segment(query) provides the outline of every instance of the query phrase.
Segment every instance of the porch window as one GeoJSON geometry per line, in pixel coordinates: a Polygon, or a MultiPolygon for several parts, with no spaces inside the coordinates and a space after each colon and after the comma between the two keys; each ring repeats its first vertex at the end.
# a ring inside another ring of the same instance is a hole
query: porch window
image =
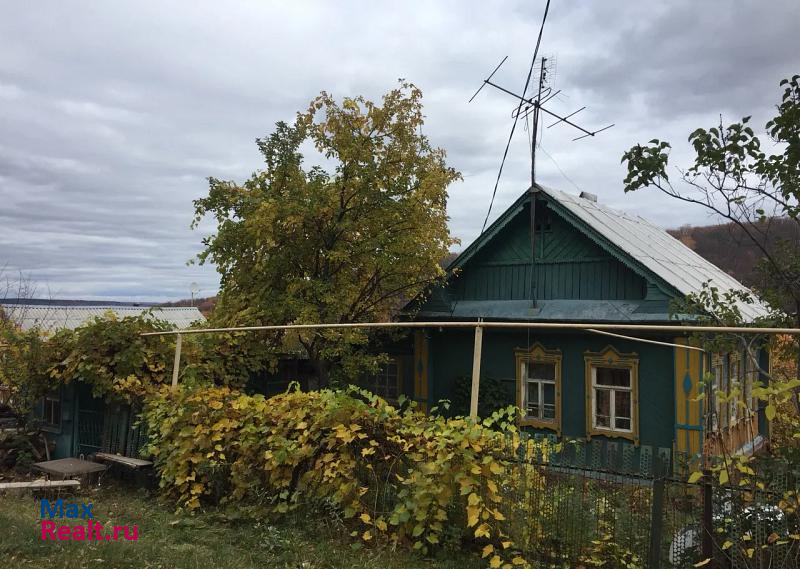
{"type": "Polygon", "coordinates": [[[367,376],[362,382],[362,386],[366,389],[388,401],[396,401],[400,393],[400,366],[397,358],[393,358],[381,365],[376,373],[367,376]]]}
{"type": "Polygon", "coordinates": [[[62,404],[60,391],[59,393],[50,394],[43,397],[42,404],[42,423],[44,428],[51,430],[59,430],[61,427],[61,410],[62,404]]]}
{"type": "Polygon", "coordinates": [[[525,425],[556,430],[560,432],[561,353],[557,350],[548,350],[538,343],[527,350],[520,349],[516,350],[517,372],[517,402],[521,412],[520,425],[525,425]]]}
{"type": "Polygon", "coordinates": [[[631,439],[638,443],[638,358],[636,354],[623,354],[616,351],[613,347],[609,346],[601,353],[586,352],[587,422],[588,436],[596,435],[615,436],[631,439]]]}

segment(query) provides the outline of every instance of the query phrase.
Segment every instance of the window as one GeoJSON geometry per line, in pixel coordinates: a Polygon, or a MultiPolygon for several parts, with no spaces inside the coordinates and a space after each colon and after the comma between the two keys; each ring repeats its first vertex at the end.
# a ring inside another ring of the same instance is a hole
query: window
{"type": "Polygon", "coordinates": [[[638,358],[636,354],[623,354],[616,351],[613,347],[609,346],[603,352],[597,353],[588,352],[585,357],[586,365],[587,409],[587,430],[590,437],[594,435],[617,436],[631,439],[638,443],[638,358]]]}
{"type": "Polygon", "coordinates": [[[598,429],[610,429],[630,432],[632,425],[632,390],[631,373],[629,369],[612,368],[592,366],[592,374],[594,393],[594,427],[598,429]]]}
{"type": "Polygon", "coordinates": [[[59,392],[55,394],[50,394],[43,397],[42,414],[43,427],[47,429],[61,429],[61,396],[59,392]]]}
{"type": "Polygon", "coordinates": [[[400,367],[398,359],[392,359],[381,365],[378,371],[374,374],[366,376],[361,383],[364,388],[381,397],[389,401],[396,401],[400,393],[400,367]]]}
{"type": "Polygon", "coordinates": [[[560,392],[561,370],[561,353],[557,350],[548,350],[538,343],[527,350],[520,349],[515,352],[517,364],[517,402],[521,412],[520,425],[552,429],[560,433],[560,392]]]}

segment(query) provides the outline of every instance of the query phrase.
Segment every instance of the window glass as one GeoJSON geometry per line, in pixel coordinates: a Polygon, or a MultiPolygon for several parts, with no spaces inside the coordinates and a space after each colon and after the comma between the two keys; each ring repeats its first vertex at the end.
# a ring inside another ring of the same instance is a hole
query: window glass
{"type": "Polygon", "coordinates": [[[555,420],[555,383],[543,383],[542,386],[543,397],[542,395],[543,414],[543,418],[547,420],[555,420]]]}
{"type": "Polygon", "coordinates": [[[630,370],[628,369],[609,368],[603,367],[596,367],[596,384],[617,387],[630,387],[630,370]]]}
{"type": "Polygon", "coordinates": [[[528,382],[527,397],[527,415],[533,417],[540,418],[539,393],[539,382],[528,382]]]}
{"type": "Polygon", "coordinates": [[[528,378],[533,379],[537,379],[549,381],[555,381],[555,364],[551,363],[528,363],[528,378]]]}
{"type": "Polygon", "coordinates": [[[46,426],[53,427],[61,427],[61,401],[60,396],[53,396],[49,395],[44,397],[43,408],[43,421],[46,426]]]}
{"type": "Polygon", "coordinates": [[[595,423],[597,427],[609,428],[611,425],[611,393],[609,390],[601,389],[595,389],[595,423]]]}
{"type": "Polygon", "coordinates": [[[373,375],[366,376],[361,383],[364,388],[381,397],[388,400],[396,400],[399,395],[399,367],[396,361],[391,361],[381,365],[378,371],[373,375]]]}
{"type": "Polygon", "coordinates": [[[522,374],[525,379],[523,390],[523,408],[528,418],[550,422],[554,422],[556,418],[556,364],[552,362],[529,362],[523,362],[522,374]]]}

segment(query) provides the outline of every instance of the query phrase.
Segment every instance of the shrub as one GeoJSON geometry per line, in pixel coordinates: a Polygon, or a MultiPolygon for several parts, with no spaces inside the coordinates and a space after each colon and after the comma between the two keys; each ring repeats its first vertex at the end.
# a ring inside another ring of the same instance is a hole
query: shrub
{"type": "Polygon", "coordinates": [[[380,538],[396,544],[405,544],[424,553],[448,540],[467,543],[480,549],[492,567],[520,565],[526,563],[517,553],[506,516],[513,513],[504,497],[516,495],[542,480],[531,468],[518,469],[515,457],[522,449],[508,413],[498,413],[482,424],[465,418],[429,417],[411,408],[401,412],[374,395],[352,388],[345,391],[324,390],[306,393],[295,390],[267,399],[222,387],[168,391],[149,403],[144,413],[151,432],[150,448],[161,476],[161,486],[189,511],[216,503],[253,516],[284,513],[302,507],[339,511],[362,542],[380,538]]]}

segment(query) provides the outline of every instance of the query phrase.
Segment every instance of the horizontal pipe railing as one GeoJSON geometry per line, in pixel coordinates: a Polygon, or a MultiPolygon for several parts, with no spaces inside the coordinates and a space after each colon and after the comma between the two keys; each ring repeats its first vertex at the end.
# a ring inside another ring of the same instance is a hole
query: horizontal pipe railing
{"type": "Polygon", "coordinates": [[[432,321],[428,322],[389,322],[355,323],[303,324],[186,329],[142,333],[141,336],[156,336],[180,334],[219,333],[233,332],[326,329],[389,328],[473,328],[480,326],[484,328],[511,329],[590,330],[617,330],[651,332],[676,332],[685,334],[699,332],[749,334],[779,334],[796,335],[800,334],[800,328],[751,327],[741,326],[730,327],[722,326],[694,325],[621,324],[586,323],[570,322],[504,322],[472,321],[432,321]]]}

